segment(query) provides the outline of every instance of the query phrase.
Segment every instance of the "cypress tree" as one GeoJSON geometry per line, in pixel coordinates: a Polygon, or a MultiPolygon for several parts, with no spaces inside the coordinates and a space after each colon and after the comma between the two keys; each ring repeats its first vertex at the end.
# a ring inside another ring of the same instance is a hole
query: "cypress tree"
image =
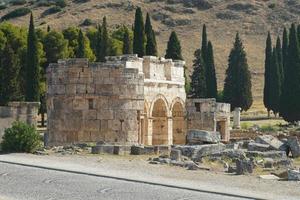
{"type": "Polygon", "coordinates": [[[183,60],[183,58],[181,52],[181,47],[180,42],[175,31],[172,31],[168,42],[167,47],[165,58],[169,59],[178,60],[183,60]]]}
{"type": "Polygon", "coordinates": [[[271,61],[271,65],[269,70],[270,74],[269,73],[270,83],[269,102],[270,106],[270,110],[272,110],[276,116],[279,111],[280,100],[281,92],[281,77],[280,73],[278,60],[277,55],[277,50],[275,47],[273,50],[271,61]]]}
{"type": "Polygon", "coordinates": [[[276,46],[277,57],[279,70],[280,80],[280,85],[282,86],[284,78],[283,65],[283,61],[282,50],[280,37],[277,37],[276,46]]]}
{"type": "Polygon", "coordinates": [[[146,55],[148,55],[157,56],[157,52],[156,41],[155,34],[153,30],[149,14],[148,12],[147,15],[145,24],[145,28],[146,40],[147,40],[146,45],[146,55]]]}
{"type": "Polygon", "coordinates": [[[33,15],[31,14],[27,40],[27,57],[26,66],[25,95],[25,100],[30,102],[34,101],[38,102],[40,97],[39,83],[40,77],[40,70],[38,52],[38,44],[37,37],[35,31],[33,19],[33,15]]]}
{"type": "Polygon", "coordinates": [[[206,64],[208,51],[207,52],[208,48],[208,42],[206,29],[206,25],[204,23],[202,33],[202,41],[201,52],[204,63],[205,64],[206,64]]]}
{"type": "Polygon", "coordinates": [[[190,93],[189,95],[193,98],[206,98],[207,93],[206,80],[205,66],[204,65],[203,60],[200,49],[197,49],[194,54],[195,58],[193,62],[193,67],[194,69],[191,78],[191,84],[190,93]]]}
{"type": "Polygon", "coordinates": [[[289,44],[288,39],[288,35],[287,30],[284,26],[283,36],[282,51],[283,67],[283,83],[284,81],[284,77],[286,72],[288,57],[288,44],[289,46],[288,42],[289,44]]]}
{"type": "Polygon", "coordinates": [[[300,121],[300,106],[299,102],[300,96],[300,54],[298,41],[296,29],[295,24],[292,24],[291,26],[289,38],[288,55],[287,60],[287,64],[285,67],[285,75],[283,88],[282,92],[281,103],[281,109],[280,114],[286,121],[291,122],[300,121]]]}
{"type": "Polygon", "coordinates": [[[133,52],[134,54],[138,54],[139,57],[143,57],[145,54],[145,49],[144,45],[145,41],[144,32],[144,25],[142,11],[140,7],[139,6],[136,10],[135,16],[134,29],[133,47],[133,52]]]}
{"type": "Polygon", "coordinates": [[[101,46],[100,61],[103,62],[105,61],[105,57],[109,55],[109,38],[108,34],[107,25],[106,17],[104,17],[103,20],[102,27],[102,31],[101,46]]]}
{"type": "Polygon", "coordinates": [[[99,23],[97,30],[96,43],[97,41],[96,46],[96,53],[95,51],[96,55],[96,61],[99,62],[100,62],[101,58],[101,51],[102,35],[102,29],[100,24],[99,23]]]}
{"type": "Polygon", "coordinates": [[[239,107],[244,111],[247,111],[251,106],[253,101],[252,97],[251,86],[252,88],[251,81],[251,75],[248,67],[246,55],[242,42],[239,37],[238,32],[236,35],[234,46],[230,53],[229,57],[229,61],[228,68],[226,72],[226,75],[224,87],[224,101],[231,104],[231,109],[234,110],[234,108],[239,107]]]}
{"type": "Polygon", "coordinates": [[[126,26],[125,29],[123,37],[123,54],[130,54],[132,53],[131,48],[130,38],[129,31],[126,26]]]}
{"type": "Polygon", "coordinates": [[[18,81],[18,77],[19,69],[17,61],[18,60],[17,56],[9,44],[7,43],[2,54],[1,65],[2,66],[0,76],[1,74],[0,81],[1,79],[0,100],[0,105],[5,106],[11,101],[16,101],[20,99],[20,90],[18,81]]]}
{"type": "Polygon", "coordinates": [[[265,57],[265,65],[264,82],[264,99],[263,97],[264,104],[267,109],[268,113],[268,116],[270,116],[271,105],[270,102],[270,88],[271,90],[270,81],[270,70],[272,63],[271,64],[272,54],[272,44],[270,32],[268,32],[268,34],[266,42],[265,57]]]}
{"type": "Polygon", "coordinates": [[[76,54],[77,59],[78,58],[85,58],[85,50],[84,37],[82,32],[80,29],[78,39],[78,46],[76,54]]]}
{"type": "Polygon", "coordinates": [[[211,42],[209,40],[207,48],[207,56],[205,65],[206,69],[206,79],[207,93],[207,97],[210,98],[217,98],[217,82],[215,68],[214,60],[213,47],[211,42]]]}
{"type": "Polygon", "coordinates": [[[48,24],[47,28],[47,32],[50,32],[51,30],[50,26],[48,24]]]}
{"type": "Polygon", "coordinates": [[[298,25],[297,28],[297,34],[298,42],[300,45],[300,25],[298,25]]]}

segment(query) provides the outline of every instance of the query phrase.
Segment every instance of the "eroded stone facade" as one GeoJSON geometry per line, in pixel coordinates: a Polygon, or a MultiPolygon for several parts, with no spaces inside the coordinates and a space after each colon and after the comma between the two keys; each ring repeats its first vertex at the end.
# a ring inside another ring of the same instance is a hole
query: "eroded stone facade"
{"type": "MultiPolygon", "coordinates": [[[[59,60],[57,64],[50,64],[47,70],[47,79],[48,87],[47,94],[48,128],[48,144],[52,145],[82,142],[99,142],[101,141],[126,144],[164,145],[177,144],[185,144],[187,126],[186,115],[186,94],[184,86],[185,82],[184,75],[184,61],[174,61],[167,59],[148,56],[139,59],[136,55],[126,55],[121,56],[107,57],[105,63],[90,63],[85,59],[77,59],[59,60]]],[[[208,121],[211,119],[215,121],[216,117],[207,119],[209,127],[214,127],[214,121],[208,121]]]]}

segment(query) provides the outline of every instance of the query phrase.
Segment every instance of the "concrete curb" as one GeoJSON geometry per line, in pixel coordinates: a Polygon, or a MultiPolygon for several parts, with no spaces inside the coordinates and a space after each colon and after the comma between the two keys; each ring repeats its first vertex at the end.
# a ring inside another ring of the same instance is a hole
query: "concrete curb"
{"type": "Polygon", "coordinates": [[[16,165],[21,166],[48,170],[75,174],[82,175],[97,177],[105,178],[109,179],[113,179],[121,181],[131,182],[144,184],[158,186],[171,188],[185,190],[204,193],[219,195],[238,198],[251,199],[262,200],[266,200],[266,199],[259,197],[253,197],[236,194],[221,192],[204,190],[195,188],[191,188],[182,186],[167,184],[160,183],[133,179],[126,178],[122,177],[118,177],[100,174],[84,172],[80,171],[64,169],[51,167],[36,165],[29,164],[16,162],[6,161],[0,160],[0,163],[16,165]]]}

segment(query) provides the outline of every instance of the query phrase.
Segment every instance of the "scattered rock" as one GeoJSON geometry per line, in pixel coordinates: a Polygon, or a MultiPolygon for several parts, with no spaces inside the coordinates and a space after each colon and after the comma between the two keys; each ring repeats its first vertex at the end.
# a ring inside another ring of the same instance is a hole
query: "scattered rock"
{"type": "Polygon", "coordinates": [[[253,173],[253,169],[254,165],[252,161],[250,159],[246,159],[242,160],[241,159],[237,159],[236,162],[236,174],[239,175],[251,174],[253,173]]]}
{"type": "Polygon", "coordinates": [[[284,143],[280,141],[280,140],[275,137],[271,135],[261,135],[263,136],[258,136],[255,140],[255,142],[268,145],[270,146],[270,150],[280,150],[284,151],[285,150],[284,145],[285,147],[284,143]]]}
{"type": "Polygon", "coordinates": [[[266,151],[270,150],[270,145],[266,144],[257,143],[253,142],[250,142],[248,145],[248,151],[266,151]]]}
{"type": "Polygon", "coordinates": [[[300,171],[298,170],[289,170],[287,171],[288,175],[288,180],[291,181],[300,181],[300,171]]]}
{"type": "Polygon", "coordinates": [[[265,159],[264,160],[264,168],[273,168],[274,166],[273,167],[274,163],[274,160],[271,158],[267,158],[265,159]]]}
{"type": "Polygon", "coordinates": [[[146,146],[148,147],[140,146],[132,146],[131,149],[131,154],[134,155],[142,155],[153,154],[155,153],[154,148],[153,146],[146,146]]]}
{"type": "Polygon", "coordinates": [[[114,152],[114,147],[113,145],[109,145],[105,144],[103,145],[99,145],[92,147],[92,154],[113,154],[114,152]]]}
{"type": "Polygon", "coordinates": [[[260,175],[259,178],[267,180],[277,180],[281,179],[277,176],[270,174],[272,175],[260,175]]]}
{"type": "Polygon", "coordinates": [[[201,145],[197,145],[197,148],[195,149],[191,158],[195,161],[201,161],[202,157],[208,156],[217,153],[222,152],[227,147],[223,144],[221,143],[219,144],[213,144],[201,145]]]}
{"type": "Polygon", "coordinates": [[[289,148],[291,151],[293,158],[296,158],[300,156],[300,144],[298,138],[296,136],[292,136],[288,138],[288,144],[289,148]]]}
{"type": "Polygon", "coordinates": [[[177,161],[181,161],[181,151],[177,149],[172,149],[170,155],[170,159],[173,160],[177,161]]]}
{"type": "Polygon", "coordinates": [[[191,145],[200,144],[215,144],[220,142],[221,141],[221,137],[219,132],[206,131],[202,130],[189,130],[187,134],[187,144],[191,145]]]}
{"type": "Polygon", "coordinates": [[[264,152],[254,151],[245,151],[245,153],[248,158],[252,158],[256,157],[265,158],[282,159],[287,159],[287,156],[285,152],[283,151],[268,151],[264,152]]]}

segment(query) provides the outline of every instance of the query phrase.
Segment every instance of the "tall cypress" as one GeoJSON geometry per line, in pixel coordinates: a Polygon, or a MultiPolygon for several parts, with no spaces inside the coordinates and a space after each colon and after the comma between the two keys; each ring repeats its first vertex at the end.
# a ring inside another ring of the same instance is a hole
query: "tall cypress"
{"type": "Polygon", "coordinates": [[[130,54],[132,53],[131,46],[129,31],[127,27],[125,27],[125,29],[123,37],[123,54],[130,54]]]}
{"type": "Polygon", "coordinates": [[[234,46],[230,53],[229,57],[229,61],[228,68],[226,72],[226,75],[224,87],[224,101],[231,104],[231,108],[232,110],[237,107],[240,107],[243,111],[247,111],[251,106],[253,102],[252,94],[251,89],[252,86],[251,81],[251,75],[248,67],[246,55],[242,42],[239,37],[238,32],[236,35],[234,46]]]}
{"type": "Polygon", "coordinates": [[[280,85],[282,86],[284,78],[283,65],[283,60],[282,49],[280,37],[277,37],[276,46],[277,57],[279,70],[280,80],[280,85]]]}
{"type": "Polygon", "coordinates": [[[291,122],[300,121],[300,106],[299,102],[300,96],[300,53],[299,46],[296,29],[295,24],[292,24],[290,30],[288,51],[287,64],[285,67],[285,75],[283,88],[282,93],[280,114],[286,121],[291,122]]]}
{"type": "Polygon", "coordinates": [[[213,47],[211,42],[209,40],[207,48],[207,54],[205,66],[206,68],[206,78],[207,94],[207,98],[217,98],[217,82],[215,68],[214,60],[213,47]]]}
{"type": "Polygon", "coordinates": [[[270,32],[268,32],[267,41],[266,39],[265,57],[265,65],[264,82],[264,97],[263,99],[265,107],[266,107],[268,112],[268,116],[270,116],[271,105],[270,104],[270,88],[271,90],[270,81],[270,70],[272,63],[271,64],[272,56],[272,44],[270,32]]]}
{"type": "Polygon", "coordinates": [[[99,23],[97,30],[96,43],[97,41],[96,46],[96,61],[99,62],[100,62],[101,58],[101,50],[102,44],[101,46],[102,42],[102,29],[100,24],[99,23]]]}
{"type": "Polygon", "coordinates": [[[102,29],[102,33],[101,46],[100,61],[103,62],[105,61],[105,57],[109,55],[109,39],[107,25],[106,17],[103,18],[102,29]]]}
{"type": "Polygon", "coordinates": [[[206,25],[204,23],[202,31],[202,39],[201,52],[204,63],[206,63],[207,59],[208,49],[208,42],[206,29],[206,25]]]}
{"type": "Polygon", "coordinates": [[[38,52],[38,44],[37,37],[35,31],[33,19],[33,15],[31,13],[27,41],[27,52],[26,71],[25,96],[25,100],[30,102],[34,101],[39,102],[40,94],[39,86],[40,74],[40,70],[38,52]]]}
{"type": "Polygon", "coordinates": [[[50,25],[48,25],[47,28],[47,32],[50,32],[51,30],[50,25]]]}
{"type": "Polygon", "coordinates": [[[276,116],[279,111],[280,102],[281,90],[281,78],[279,66],[277,49],[275,48],[274,47],[271,60],[270,75],[269,73],[270,83],[270,97],[269,95],[270,101],[270,109],[274,112],[275,116],[276,116]]]}
{"type": "Polygon", "coordinates": [[[300,25],[298,25],[297,28],[297,34],[298,42],[300,45],[300,25]]]}
{"type": "Polygon", "coordinates": [[[80,29],[78,37],[78,47],[76,53],[76,57],[79,58],[85,58],[85,50],[84,37],[82,32],[80,29]]]}
{"type": "MultiPolygon", "coordinates": [[[[288,35],[287,30],[284,26],[283,36],[282,49],[283,69],[283,80],[286,72],[286,71],[288,59],[288,46],[289,44],[288,39],[288,35]]],[[[283,81],[284,83],[284,80],[283,81]]]]}
{"type": "Polygon", "coordinates": [[[204,64],[200,49],[197,49],[194,54],[195,58],[193,62],[193,72],[191,76],[190,92],[189,96],[190,96],[193,98],[206,98],[207,94],[206,77],[205,67],[204,64]]]}
{"type": "Polygon", "coordinates": [[[171,36],[170,34],[169,40],[167,46],[167,48],[165,58],[169,59],[178,60],[183,60],[182,54],[181,51],[181,45],[179,40],[175,31],[172,31],[171,36]]]}
{"type": "Polygon", "coordinates": [[[145,27],[146,43],[146,55],[148,55],[157,56],[157,52],[156,41],[154,30],[153,30],[151,22],[149,13],[147,13],[146,21],[145,23],[145,27]]]}
{"type": "Polygon", "coordinates": [[[145,41],[144,32],[144,25],[142,11],[140,7],[139,6],[136,10],[135,16],[134,29],[133,47],[133,52],[134,54],[138,54],[139,57],[143,57],[145,54],[145,49],[144,45],[145,41]]]}
{"type": "Polygon", "coordinates": [[[15,101],[20,100],[20,90],[18,80],[19,69],[17,61],[18,60],[17,56],[9,44],[7,43],[4,49],[2,55],[1,64],[0,81],[1,79],[0,98],[0,105],[5,106],[11,101],[15,101]]]}

